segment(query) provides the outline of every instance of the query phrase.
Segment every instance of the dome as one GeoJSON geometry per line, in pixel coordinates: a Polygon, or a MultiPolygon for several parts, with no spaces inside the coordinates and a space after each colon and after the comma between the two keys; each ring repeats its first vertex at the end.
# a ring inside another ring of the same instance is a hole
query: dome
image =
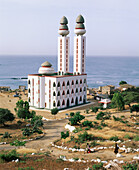
{"type": "Polygon", "coordinates": [[[40,65],[43,67],[51,67],[52,65],[50,62],[46,61],[40,65]]]}
{"type": "Polygon", "coordinates": [[[77,23],[75,28],[80,29],[78,28],[82,29],[86,29],[85,28],[84,24],[80,23],[77,23]]]}
{"type": "Polygon", "coordinates": [[[37,71],[41,74],[53,74],[54,72],[54,70],[51,66],[53,65],[47,61],[43,63],[42,62],[40,69],[39,67],[39,71],[37,71]]]}
{"type": "Polygon", "coordinates": [[[63,16],[60,21],[60,24],[68,24],[68,21],[66,17],[64,16],[63,16]]]}
{"type": "Polygon", "coordinates": [[[76,20],[76,23],[84,23],[84,19],[82,15],[79,15],[76,20]]]}
{"type": "Polygon", "coordinates": [[[68,26],[66,25],[60,25],[59,30],[68,30],[68,26]]]}

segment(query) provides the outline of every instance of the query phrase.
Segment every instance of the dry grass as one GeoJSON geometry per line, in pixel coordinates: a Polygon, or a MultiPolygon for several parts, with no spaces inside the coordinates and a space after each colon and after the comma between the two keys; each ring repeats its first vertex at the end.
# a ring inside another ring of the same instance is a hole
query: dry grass
{"type": "Polygon", "coordinates": [[[18,152],[16,153],[23,154],[36,153],[37,153],[37,150],[30,148],[22,148],[15,150],[18,152]]]}

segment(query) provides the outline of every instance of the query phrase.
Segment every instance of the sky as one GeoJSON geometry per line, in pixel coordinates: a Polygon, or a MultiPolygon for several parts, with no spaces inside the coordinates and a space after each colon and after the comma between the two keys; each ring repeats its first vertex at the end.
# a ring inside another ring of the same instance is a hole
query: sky
{"type": "Polygon", "coordinates": [[[60,19],[64,16],[66,16],[68,20],[68,25],[70,32],[69,36],[70,38],[70,54],[73,55],[73,40],[75,35],[74,30],[76,23],[76,19],[78,15],[82,14],[85,20],[87,46],[87,50],[86,52],[88,56],[139,56],[139,0],[0,0],[0,55],[57,55],[58,36],[58,32],[60,19]]]}

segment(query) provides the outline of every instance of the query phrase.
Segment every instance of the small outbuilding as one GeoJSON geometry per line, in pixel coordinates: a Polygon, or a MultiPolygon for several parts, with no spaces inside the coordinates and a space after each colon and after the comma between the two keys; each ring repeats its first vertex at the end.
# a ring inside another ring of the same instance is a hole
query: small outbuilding
{"type": "Polygon", "coordinates": [[[103,108],[107,108],[108,106],[111,102],[111,100],[109,99],[100,99],[102,100],[97,103],[102,103],[103,104],[103,108]]]}

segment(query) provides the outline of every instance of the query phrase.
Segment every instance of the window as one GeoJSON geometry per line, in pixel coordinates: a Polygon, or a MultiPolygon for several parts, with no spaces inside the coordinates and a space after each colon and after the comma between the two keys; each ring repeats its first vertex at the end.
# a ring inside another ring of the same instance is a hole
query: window
{"type": "Polygon", "coordinates": [[[74,85],[74,81],[72,79],[72,85],[74,85]]]}
{"type": "Polygon", "coordinates": [[[74,103],[74,99],[72,97],[71,103],[74,103]]]}
{"type": "Polygon", "coordinates": [[[58,108],[60,105],[60,101],[58,101],[57,106],[58,108]]]}
{"type": "Polygon", "coordinates": [[[63,82],[62,86],[65,86],[65,82],[63,82]]]}
{"type": "Polygon", "coordinates": [[[82,78],[80,81],[80,84],[82,84],[82,78]]]}
{"type": "Polygon", "coordinates": [[[57,87],[60,87],[60,83],[59,81],[57,87]]]}
{"type": "Polygon", "coordinates": [[[59,90],[57,96],[60,96],[60,92],[59,90]]]}
{"type": "Polygon", "coordinates": [[[65,105],[65,100],[63,100],[62,105],[65,105]]]}
{"type": "Polygon", "coordinates": [[[56,87],[55,81],[53,84],[53,87],[56,87]]]}
{"type": "Polygon", "coordinates": [[[78,93],[78,89],[76,87],[76,93],[78,93]]]}
{"type": "Polygon", "coordinates": [[[30,84],[30,80],[28,80],[28,84],[30,84]]]}
{"type": "Polygon", "coordinates": [[[30,93],[30,89],[28,89],[28,93],[30,93]]]}
{"type": "Polygon", "coordinates": [[[53,93],[53,96],[56,96],[55,90],[53,93]]]}
{"type": "Polygon", "coordinates": [[[80,101],[82,101],[82,97],[80,95],[80,101]]]}
{"type": "Polygon", "coordinates": [[[69,90],[67,90],[67,94],[69,94],[69,90]]]}
{"type": "Polygon", "coordinates": [[[63,91],[62,95],[65,95],[65,91],[63,91]]]}
{"type": "Polygon", "coordinates": [[[78,84],[78,80],[76,80],[76,84],[78,84]]]}
{"type": "Polygon", "coordinates": [[[67,86],[69,86],[69,80],[67,83],[67,86]]]}
{"type": "Polygon", "coordinates": [[[28,102],[32,102],[30,100],[30,98],[29,96],[28,102]]]}
{"type": "Polygon", "coordinates": [[[86,91],[86,87],[84,87],[84,91],[86,91]]]}
{"type": "Polygon", "coordinates": [[[57,106],[56,105],[55,100],[53,103],[53,107],[57,106]]]}
{"type": "Polygon", "coordinates": [[[80,88],[80,92],[82,92],[82,88],[80,88]]]}
{"type": "Polygon", "coordinates": [[[84,79],[84,83],[86,83],[86,79],[84,79]]]}
{"type": "Polygon", "coordinates": [[[74,90],[72,88],[71,94],[75,93],[74,92],[74,90]]]}

